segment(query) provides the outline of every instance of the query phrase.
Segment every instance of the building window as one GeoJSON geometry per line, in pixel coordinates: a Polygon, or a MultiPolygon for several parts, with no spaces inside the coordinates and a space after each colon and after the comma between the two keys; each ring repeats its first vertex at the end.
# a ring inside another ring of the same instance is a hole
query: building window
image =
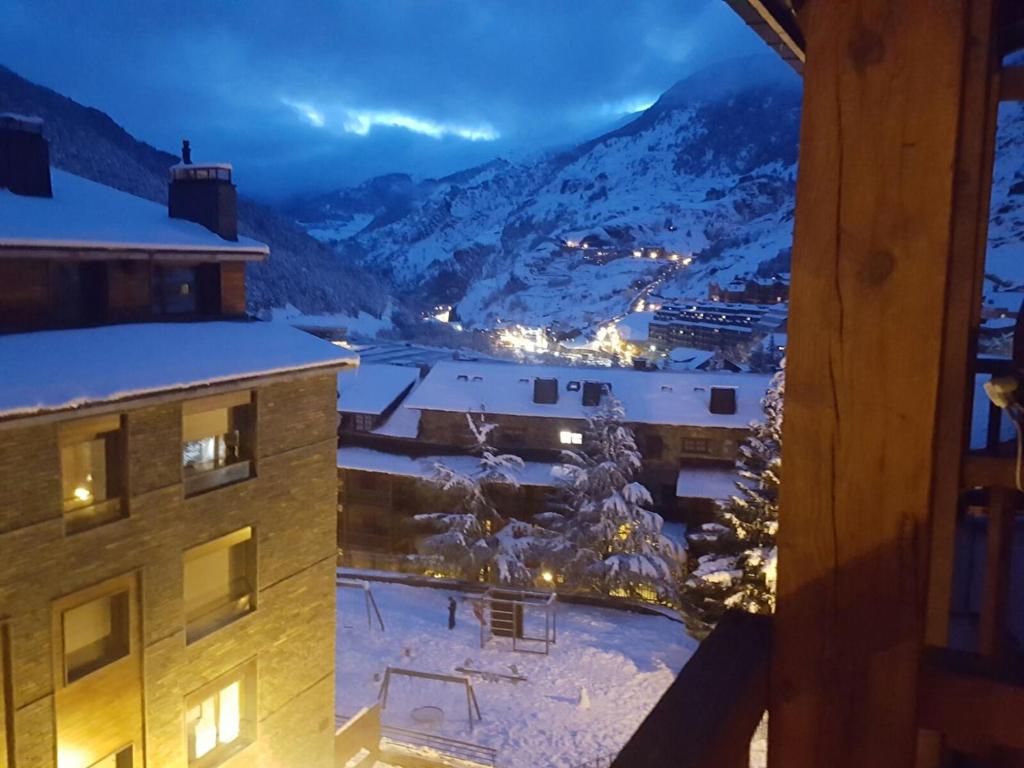
{"type": "Polygon", "coordinates": [[[581,445],[583,441],[583,437],[581,433],[565,430],[559,432],[559,440],[562,445],[581,445]]]}
{"type": "Polygon", "coordinates": [[[130,617],[131,593],[128,588],[106,594],[64,610],[61,616],[65,684],[70,684],[128,655],[130,651],[131,621],[130,617]]]}
{"type": "Polygon", "coordinates": [[[353,427],[355,431],[366,432],[370,431],[376,427],[377,416],[370,414],[364,414],[358,413],[353,415],[353,427]]]}
{"type": "Polygon", "coordinates": [[[501,427],[500,435],[504,446],[518,448],[526,446],[526,433],[525,429],[516,427],[501,427]]]}
{"type": "Polygon", "coordinates": [[[186,632],[186,642],[193,642],[237,619],[255,608],[255,541],[252,535],[252,528],[248,527],[186,551],[184,555],[184,593],[186,632]]]}
{"type": "Polygon", "coordinates": [[[184,314],[194,314],[197,310],[198,278],[196,266],[160,265],[154,268],[152,282],[153,314],[163,315],[184,314]]]}
{"type": "Polygon", "coordinates": [[[186,728],[188,744],[188,763],[189,767],[208,768],[221,764],[256,739],[256,660],[252,660],[221,677],[202,689],[186,697],[186,728]]]}
{"type": "Polygon", "coordinates": [[[255,409],[250,391],[186,402],[183,409],[183,434],[182,462],[186,496],[190,495],[251,477],[255,424],[255,409]]]}
{"type": "Polygon", "coordinates": [[[133,746],[127,746],[93,764],[90,768],[133,768],[133,746]]]}
{"type": "Polygon", "coordinates": [[[693,453],[706,454],[710,452],[710,441],[705,438],[684,438],[682,442],[682,449],[684,453],[693,453]]]}
{"type": "Polygon", "coordinates": [[[72,422],[60,426],[58,440],[60,449],[63,509],[66,531],[70,533],[88,529],[121,517],[123,505],[124,434],[120,416],[115,415],[72,422]]]}
{"type": "Polygon", "coordinates": [[[644,450],[645,458],[650,459],[658,459],[662,458],[664,447],[664,443],[661,437],[657,435],[646,435],[644,439],[644,450]]]}

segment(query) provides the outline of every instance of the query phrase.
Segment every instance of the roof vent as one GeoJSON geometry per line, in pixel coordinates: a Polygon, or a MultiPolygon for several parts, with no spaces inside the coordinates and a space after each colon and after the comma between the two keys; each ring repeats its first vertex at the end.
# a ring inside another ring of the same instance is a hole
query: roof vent
{"type": "Polygon", "coordinates": [[[582,405],[590,407],[597,406],[600,404],[603,395],[610,390],[610,384],[599,382],[588,382],[583,382],[582,395],[582,405]]]}
{"type": "Polygon", "coordinates": [[[534,378],[533,402],[540,404],[555,404],[558,400],[558,382],[556,378],[534,378]]]}
{"type": "Polygon", "coordinates": [[[737,411],[737,392],[735,387],[728,387],[712,386],[710,394],[709,412],[713,414],[724,415],[734,415],[737,411]]]}
{"type": "Polygon", "coordinates": [[[226,240],[237,241],[237,206],[236,189],[232,182],[232,166],[228,164],[192,164],[190,142],[185,139],[182,144],[182,162],[171,167],[169,189],[169,214],[171,218],[187,220],[200,224],[226,240]]]}
{"type": "Polygon", "coordinates": [[[40,118],[0,112],[0,190],[5,188],[18,195],[38,197],[52,197],[48,143],[43,134],[43,122],[40,118]]]}

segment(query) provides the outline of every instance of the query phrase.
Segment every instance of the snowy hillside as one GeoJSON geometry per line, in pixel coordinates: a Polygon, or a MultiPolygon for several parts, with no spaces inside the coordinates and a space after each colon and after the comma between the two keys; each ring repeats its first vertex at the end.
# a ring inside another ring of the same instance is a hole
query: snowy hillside
{"type": "MultiPolygon", "coordinates": [[[[0,65],[0,110],[40,116],[46,121],[45,133],[50,142],[52,164],[60,169],[157,202],[166,203],[168,169],[179,158],[135,139],[103,112],[82,105],[55,92],[34,84],[0,65]]],[[[248,265],[249,301],[252,309],[283,307],[289,303],[308,313],[340,312],[366,310],[378,314],[386,304],[386,295],[374,277],[343,261],[280,213],[246,198],[242,189],[238,199],[239,233],[264,242],[271,246],[272,257],[266,262],[248,265]]],[[[169,115],[166,119],[186,125],[186,117],[169,115]]]]}
{"type": "MultiPolygon", "coordinates": [[[[653,295],[669,299],[706,297],[708,284],[748,274],[766,276],[788,270],[792,231],[801,88],[800,80],[773,56],[765,56],[704,70],[675,85],[654,105],[627,125],[568,151],[515,162],[498,160],[443,179],[415,182],[406,176],[380,177],[355,188],[302,201],[288,211],[314,236],[334,246],[347,259],[381,276],[414,307],[453,303],[467,328],[490,328],[503,321],[534,327],[591,328],[634,307],[637,299],[653,295]],[[613,250],[617,258],[598,265],[583,248],[563,248],[565,242],[586,239],[613,250]],[[633,250],[651,246],[680,255],[677,262],[629,257],[633,250]]],[[[992,204],[991,248],[986,293],[989,307],[1018,308],[1024,276],[1024,105],[1004,104],[992,204]]]]}
{"type": "Polygon", "coordinates": [[[784,271],[790,242],[800,98],[800,80],[772,56],[699,73],[673,87],[652,107],[624,127],[570,150],[513,163],[501,159],[450,177],[411,184],[406,177],[387,177],[344,192],[304,201],[291,212],[315,236],[335,245],[348,259],[389,279],[396,291],[419,299],[423,305],[457,303],[459,317],[469,327],[490,327],[502,320],[537,326],[585,327],[625,312],[641,290],[657,279],[657,291],[672,296],[705,294],[708,282],[758,270],[784,271]],[[615,251],[616,258],[599,265],[583,248],[563,248],[563,242],[587,239],[615,251]],[[632,258],[632,251],[647,246],[663,248],[666,259],[632,258]],[[692,255],[694,262],[685,268],[680,262],[692,255]],[[666,260],[671,252],[680,255],[676,263],[666,260]]]}

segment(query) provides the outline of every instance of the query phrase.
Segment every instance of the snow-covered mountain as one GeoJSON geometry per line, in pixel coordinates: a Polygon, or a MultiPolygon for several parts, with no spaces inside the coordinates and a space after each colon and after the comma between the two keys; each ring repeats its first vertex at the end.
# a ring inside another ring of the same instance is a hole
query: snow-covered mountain
{"type": "MultiPolygon", "coordinates": [[[[179,158],[135,139],[105,113],[82,105],[51,90],[30,82],[0,65],[0,111],[36,115],[44,119],[51,150],[51,162],[58,168],[157,202],[166,203],[168,169],[179,158]]],[[[248,266],[249,300],[253,309],[294,306],[307,313],[368,311],[377,315],[387,304],[386,292],[372,275],[344,261],[280,213],[243,196],[238,197],[239,233],[270,244],[272,255],[268,261],[248,266]]]]}
{"type": "MultiPolygon", "coordinates": [[[[539,326],[586,328],[627,311],[645,286],[667,299],[706,296],[708,282],[788,271],[792,231],[801,90],[800,80],[774,56],[765,56],[714,66],[676,84],[649,109],[624,126],[567,151],[540,154],[527,161],[498,160],[442,179],[419,181],[400,175],[381,177],[354,188],[297,202],[288,210],[312,235],[336,247],[347,259],[379,275],[412,305],[454,304],[468,327],[492,327],[500,320],[539,326]],[[627,253],[654,245],[694,260],[688,267],[644,258],[617,258],[602,265],[593,263],[594,250],[563,248],[563,243],[588,238],[627,253]]],[[[992,224],[986,300],[990,307],[1017,308],[1024,271],[1024,104],[1005,104],[1002,113],[992,206],[992,224]]]]}
{"type": "Polygon", "coordinates": [[[456,303],[461,320],[471,327],[489,327],[502,320],[538,326],[584,327],[624,312],[642,287],[659,278],[656,290],[665,295],[703,295],[710,280],[727,280],[739,274],[786,271],[788,265],[801,92],[799,79],[774,57],[759,57],[699,73],[668,90],[657,103],[624,126],[570,150],[541,154],[527,161],[498,160],[442,179],[416,182],[405,176],[384,176],[352,189],[301,201],[289,211],[315,236],[332,244],[349,259],[387,279],[396,293],[420,300],[423,305],[456,303]],[[680,255],[679,261],[631,257],[633,250],[655,246],[680,255]],[[607,249],[623,255],[601,264],[594,263],[594,252],[607,249]],[[567,241],[592,245],[591,249],[563,247],[567,241]],[[683,267],[680,263],[692,254],[693,264],[683,267]]]}

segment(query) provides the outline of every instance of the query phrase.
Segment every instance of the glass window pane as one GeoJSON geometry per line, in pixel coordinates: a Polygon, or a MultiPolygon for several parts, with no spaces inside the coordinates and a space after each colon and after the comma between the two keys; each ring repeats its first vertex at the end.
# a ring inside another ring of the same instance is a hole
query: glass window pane
{"type": "Polygon", "coordinates": [[[129,602],[128,591],[105,596],[68,610],[63,613],[63,627],[66,680],[72,682],[128,654],[129,650],[129,602]]]}
{"type": "Polygon", "coordinates": [[[109,498],[118,492],[109,486],[107,468],[107,436],[101,436],[91,440],[62,446],[61,451],[62,482],[64,506],[65,511],[86,507],[109,498]]]}
{"type": "Polygon", "coordinates": [[[220,691],[219,698],[218,729],[218,739],[221,744],[227,744],[238,738],[240,732],[241,704],[240,682],[236,681],[220,691]]]}
{"type": "Polygon", "coordinates": [[[250,538],[229,546],[215,547],[197,557],[186,557],[184,565],[184,590],[187,637],[189,642],[196,640],[251,609],[253,604],[252,598],[253,580],[250,573],[251,562],[250,553],[254,541],[250,538]]]}

